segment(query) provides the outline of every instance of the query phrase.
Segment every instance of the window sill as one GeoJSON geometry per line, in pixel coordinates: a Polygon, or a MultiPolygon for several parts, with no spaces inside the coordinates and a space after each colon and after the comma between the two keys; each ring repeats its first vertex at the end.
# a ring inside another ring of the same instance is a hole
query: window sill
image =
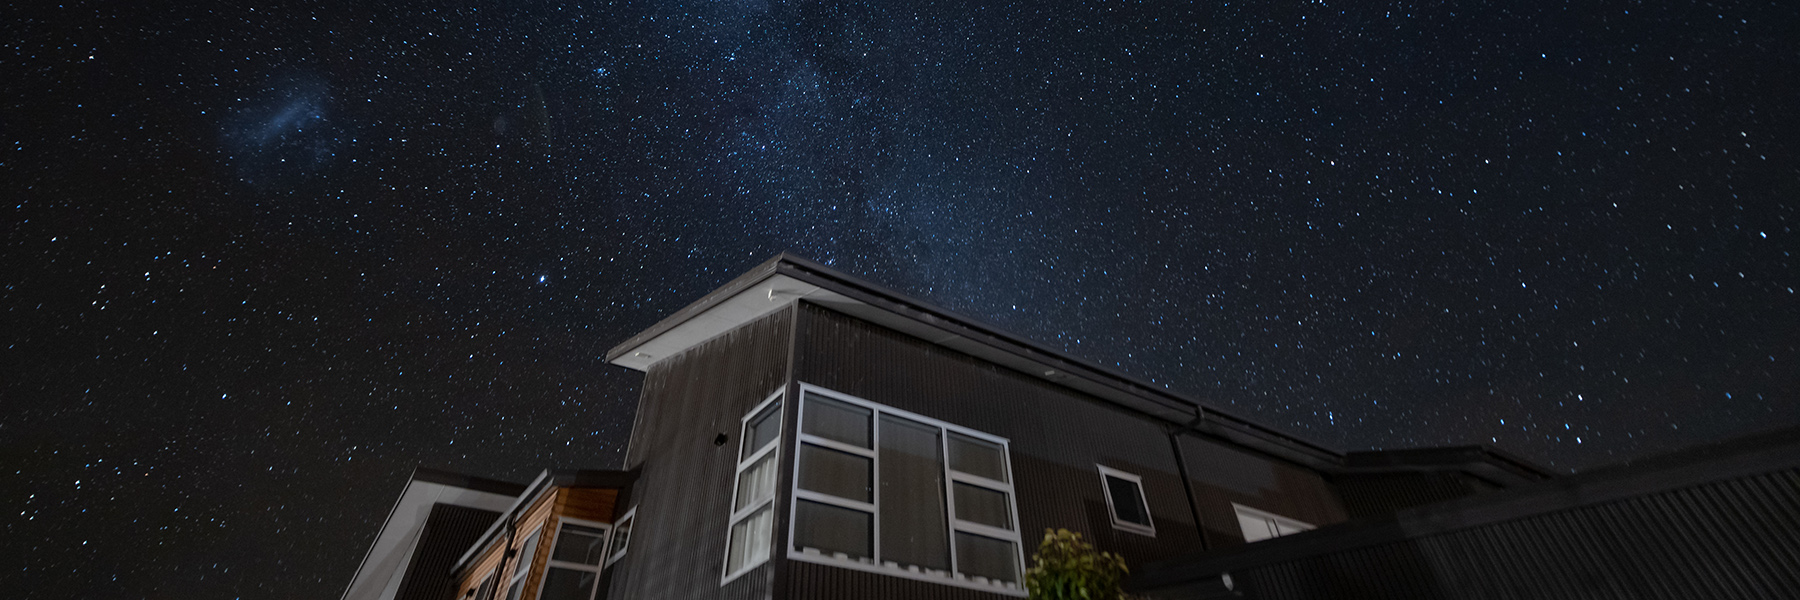
{"type": "Polygon", "coordinates": [[[915,566],[905,567],[891,561],[880,565],[868,558],[853,558],[842,553],[828,554],[812,548],[801,550],[789,550],[788,559],[914,580],[975,590],[1022,598],[1028,597],[1027,591],[1021,585],[991,580],[984,577],[966,578],[962,576],[952,576],[948,571],[921,569],[915,566]]]}

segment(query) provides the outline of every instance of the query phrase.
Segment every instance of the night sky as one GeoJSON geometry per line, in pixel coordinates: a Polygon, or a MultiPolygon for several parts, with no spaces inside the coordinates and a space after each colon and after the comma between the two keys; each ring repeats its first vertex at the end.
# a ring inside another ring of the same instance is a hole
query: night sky
{"type": "Polygon", "coordinates": [[[1345,2],[721,2],[476,2],[470,7],[390,7],[384,1],[188,8],[127,1],[0,9],[0,237],[0,524],[0,587],[27,597],[336,598],[417,464],[524,482],[544,468],[617,468],[641,376],[603,363],[603,351],[784,249],[1343,450],[1487,442],[1565,473],[1800,422],[1800,231],[1800,4],[1788,1],[1705,4],[1644,2],[1388,4],[1345,2]]]}

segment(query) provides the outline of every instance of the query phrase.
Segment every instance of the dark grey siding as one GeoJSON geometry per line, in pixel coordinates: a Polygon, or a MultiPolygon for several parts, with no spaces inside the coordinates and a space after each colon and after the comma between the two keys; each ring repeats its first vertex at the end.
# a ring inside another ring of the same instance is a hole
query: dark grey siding
{"type": "MultiPolygon", "coordinates": [[[[795,379],[1009,439],[1026,557],[1031,555],[1046,528],[1064,528],[1079,532],[1102,549],[1120,553],[1132,565],[1198,549],[1199,539],[1168,435],[1161,425],[1062,387],[811,304],[802,304],[796,324],[795,379]],[[1096,463],[1142,476],[1156,529],[1154,538],[1112,529],[1096,463]]],[[[997,596],[943,585],[915,583],[898,578],[792,561],[786,568],[789,598],[964,598],[997,596]]]]}
{"type": "Polygon", "coordinates": [[[1800,469],[1707,484],[1376,546],[1234,571],[1243,588],[1266,600],[1362,597],[1446,599],[1551,598],[1685,599],[1694,598],[1800,598],[1800,469]]]}
{"type": "Polygon", "coordinates": [[[1196,508],[1205,527],[1208,548],[1221,548],[1244,544],[1232,502],[1320,526],[1346,521],[1345,511],[1332,486],[1317,472],[1280,461],[1233,449],[1221,444],[1191,436],[1182,436],[1181,446],[1194,491],[1196,508]]]}
{"type": "Polygon", "coordinates": [[[1495,489],[1494,486],[1462,473],[1452,472],[1347,474],[1334,477],[1333,482],[1343,500],[1347,514],[1354,519],[1372,519],[1391,515],[1400,510],[1452,500],[1495,489]]]}
{"type": "Polygon", "coordinates": [[[486,530],[501,515],[497,512],[440,503],[432,507],[423,526],[407,569],[396,595],[396,600],[445,600],[453,595],[452,568],[461,555],[477,542],[486,530]]]}
{"type": "Polygon", "coordinates": [[[748,324],[653,365],[645,376],[638,414],[626,460],[627,469],[643,469],[633,489],[631,501],[637,508],[628,554],[611,574],[610,598],[759,599],[768,597],[772,566],[765,566],[722,587],[718,584],[723,563],[741,417],[786,382],[793,310],[784,310],[748,324]],[[715,446],[714,437],[724,433],[730,442],[715,446]]]}

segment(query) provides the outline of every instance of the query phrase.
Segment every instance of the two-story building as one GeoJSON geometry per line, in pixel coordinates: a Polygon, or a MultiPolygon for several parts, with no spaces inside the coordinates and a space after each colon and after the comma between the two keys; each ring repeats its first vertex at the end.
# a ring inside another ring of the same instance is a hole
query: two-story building
{"type": "Polygon", "coordinates": [[[1161,564],[1162,596],[1237,594],[1229,574],[1189,568],[1252,543],[1351,521],[1378,521],[1421,506],[1545,483],[1550,475],[1526,462],[1483,447],[1342,453],[797,257],[781,254],[610,350],[607,362],[643,373],[642,391],[622,471],[552,471],[512,493],[424,503],[409,490],[376,541],[344,600],[410,599],[545,600],[608,598],[758,599],[891,598],[992,599],[1023,596],[1028,559],[1046,529],[1071,529],[1133,565],[1161,564]],[[465,507],[453,517],[433,510],[438,505],[465,507]]]}

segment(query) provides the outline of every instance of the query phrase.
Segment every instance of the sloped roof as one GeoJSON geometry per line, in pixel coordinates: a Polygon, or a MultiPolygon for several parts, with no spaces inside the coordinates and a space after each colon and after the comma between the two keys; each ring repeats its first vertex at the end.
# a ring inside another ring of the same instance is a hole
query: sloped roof
{"type": "Polygon", "coordinates": [[[857,317],[1087,394],[1130,411],[1164,421],[1172,426],[1323,470],[1342,466],[1343,455],[1340,451],[1251,420],[1225,413],[1196,399],[1091,362],[841,272],[793,254],[783,253],[761,264],[608,351],[605,358],[611,364],[644,372],[657,362],[801,300],[857,317]]]}

